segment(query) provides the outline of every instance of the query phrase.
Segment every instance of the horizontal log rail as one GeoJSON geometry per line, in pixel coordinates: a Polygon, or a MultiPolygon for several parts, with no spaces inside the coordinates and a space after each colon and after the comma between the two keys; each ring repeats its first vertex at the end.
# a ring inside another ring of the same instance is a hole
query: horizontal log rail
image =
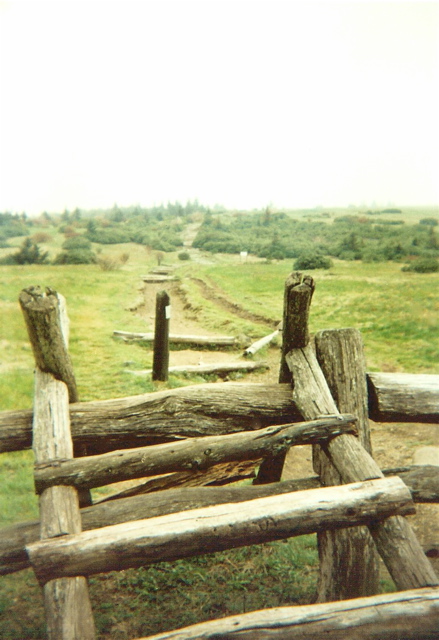
{"type": "Polygon", "coordinates": [[[439,609],[439,588],[424,588],[330,603],[275,608],[257,611],[201,623],[177,630],[165,632],[137,640],[312,640],[320,638],[327,640],[377,640],[432,640],[437,637],[439,609]]]}
{"type": "Polygon", "coordinates": [[[93,488],[125,480],[185,470],[203,470],[219,463],[260,458],[270,454],[276,454],[287,450],[292,446],[299,444],[307,444],[326,443],[330,438],[343,434],[356,434],[355,417],[351,415],[339,415],[296,424],[272,426],[251,432],[241,432],[236,434],[187,439],[174,443],[168,443],[128,450],[122,450],[104,454],[62,461],[57,460],[53,465],[49,462],[35,466],[34,478],[36,491],[40,493],[50,486],[59,485],[70,485],[79,488],[93,488]]]}
{"type": "MultiPolygon", "coordinates": [[[[307,478],[290,480],[264,485],[209,487],[203,486],[168,489],[148,494],[137,495],[97,503],[92,506],[81,509],[82,527],[84,531],[129,521],[165,515],[220,504],[241,502],[269,496],[320,488],[319,476],[312,476],[307,478]]],[[[30,567],[29,559],[25,550],[26,545],[39,540],[39,520],[9,526],[0,530],[0,575],[5,575],[30,567]]],[[[433,496],[439,503],[439,479],[437,467],[413,467],[407,468],[382,470],[385,476],[398,475],[409,488],[414,502],[431,502],[433,496]],[[422,479],[422,475],[430,476],[432,483],[429,485],[422,479]],[[419,480],[423,484],[420,489],[418,485],[419,480]]],[[[431,550],[431,545],[423,550],[428,554],[431,550]]]]}
{"type": "MultiPolygon", "coordinates": [[[[228,382],[219,386],[215,384],[205,384],[123,398],[70,404],[72,434],[76,450],[84,446],[92,447],[95,453],[174,440],[185,437],[231,433],[302,420],[301,415],[294,403],[290,384],[261,384],[228,382]]],[[[415,421],[437,423],[439,419],[439,375],[421,375],[421,384],[416,384],[417,377],[406,374],[369,373],[367,377],[369,390],[369,415],[374,420],[405,422],[415,421]],[[415,405],[412,410],[407,405],[406,396],[412,398],[415,405]],[[419,403],[415,400],[421,392],[420,387],[426,390],[422,392],[423,402],[419,403]]],[[[0,452],[23,450],[32,447],[32,410],[0,411],[0,452]]]]}
{"type": "MultiPolygon", "coordinates": [[[[231,382],[226,382],[220,385],[209,383],[150,393],[130,397],[74,404],[70,405],[71,428],[74,442],[78,447],[82,445],[94,446],[94,451],[107,451],[178,440],[182,438],[233,433],[253,430],[271,425],[298,422],[302,419],[292,402],[292,392],[289,385],[246,384],[231,382]]],[[[32,410],[0,412],[0,452],[20,450],[32,447],[32,410]]]]}
{"type": "Polygon", "coordinates": [[[380,422],[414,422],[435,423],[439,422],[439,375],[427,374],[392,373],[368,373],[367,377],[369,401],[369,414],[371,419],[380,422]]]}
{"type": "MultiPolygon", "coordinates": [[[[238,338],[231,336],[207,336],[187,335],[175,334],[169,333],[169,344],[185,344],[205,346],[235,346],[240,344],[240,340],[238,338]]],[[[137,332],[133,332],[114,330],[113,335],[127,340],[153,342],[155,333],[151,332],[147,333],[137,332]]]]}
{"type": "Polygon", "coordinates": [[[98,573],[137,567],[238,547],[302,535],[326,529],[355,526],[387,518],[393,514],[408,514],[414,512],[414,506],[408,489],[398,477],[388,478],[256,499],[246,502],[212,506],[207,508],[115,525],[95,530],[30,544],[26,548],[33,568],[41,584],[58,577],[94,575],[98,573]]]}

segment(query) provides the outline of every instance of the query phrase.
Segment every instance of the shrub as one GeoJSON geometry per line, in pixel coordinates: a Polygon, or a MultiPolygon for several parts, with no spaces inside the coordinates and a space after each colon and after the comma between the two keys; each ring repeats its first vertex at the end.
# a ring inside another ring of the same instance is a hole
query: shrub
{"type": "Polygon", "coordinates": [[[318,254],[304,253],[297,258],[294,263],[294,270],[299,270],[328,269],[332,267],[332,261],[328,257],[318,254]]]}
{"type": "Polygon", "coordinates": [[[115,257],[111,256],[101,256],[97,258],[97,263],[103,271],[111,271],[120,269],[122,264],[120,260],[115,257]]]}
{"type": "Polygon", "coordinates": [[[79,248],[79,249],[64,250],[59,254],[56,257],[52,263],[56,265],[67,264],[91,264],[96,262],[96,256],[92,250],[88,249],[83,249],[79,248]]]}
{"type": "Polygon", "coordinates": [[[88,231],[87,236],[89,240],[96,243],[105,244],[116,244],[127,243],[131,242],[131,238],[130,233],[123,229],[115,228],[98,228],[94,231],[88,231]]]}
{"type": "Polygon", "coordinates": [[[438,221],[436,218],[430,217],[428,218],[424,218],[419,221],[419,224],[431,226],[436,226],[438,225],[438,221]]]}
{"type": "Polygon", "coordinates": [[[91,250],[91,243],[89,239],[81,235],[76,235],[78,236],[71,237],[64,241],[62,248],[69,251],[72,250],[91,250]]]}
{"type": "Polygon", "coordinates": [[[439,271],[439,262],[437,259],[430,257],[425,257],[414,261],[412,264],[404,266],[401,270],[407,272],[428,273],[433,273],[439,271]]]}
{"type": "Polygon", "coordinates": [[[16,253],[7,256],[0,262],[3,264],[44,264],[48,262],[48,252],[41,252],[40,248],[37,244],[33,243],[30,238],[26,238],[21,247],[16,253]]]}
{"type": "Polygon", "coordinates": [[[190,260],[190,255],[187,251],[183,251],[178,254],[178,258],[183,261],[188,260],[190,260]]]}
{"type": "Polygon", "coordinates": [[[49,234],[45,232],[37,232],[31,236],[31,240],[36,244],[43,243],[47,243],[51,241],[53,237],[49,234]]]}

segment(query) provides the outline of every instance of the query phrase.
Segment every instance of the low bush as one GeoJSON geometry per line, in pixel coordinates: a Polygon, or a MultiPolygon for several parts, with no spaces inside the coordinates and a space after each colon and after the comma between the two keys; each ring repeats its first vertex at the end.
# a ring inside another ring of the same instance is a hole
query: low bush
{"type": "Polygon", "coordinates": [[[183,251],[178,254],[178,256],[179,260],[186,261],[186,260],[190,260],[190,255],[187,251],[183,251]]]}
{"type": "Polygon", "coordinates": [[[424,257],[417,260],[410,264],[403,267],[402,271],[408,272],[425,273],[434,273],[439,271],[439,261],[432,257],[424,257]]]}
{"type": "Polygon", "coordinates": [[[318,254],[304,253],[297,258],[294,263],[294,270],[306,270],[323,269],[327,269],[331,268],[333,263],[328,257],[318,254]]]}
{"type": "Polygon", "coordinates": [[[54,265],[71,264],[91,264],[96,262],[96,256],[92,250],[83,248],[77,248],[79,249],[65,250],[57,255],[53,262],[54,265]]]}
{"type": "Polygon", "coordinates": [[[69,238],[64,241],[62,248],[68,251],[73,250],[91,250],[91,243],[89,239],[82,235],[78,235],[69,238]]]}
{"type": "Polygon", "coordinates": [[[31,238],[26,238],[21,247],[17,252],[8,255],[1,260],[1,264],[13,265],[14,264],[20,265],[29,264],[46,264],[48,261],[48,252],[42,252],[38,244],[32,242],[31,238]]]}

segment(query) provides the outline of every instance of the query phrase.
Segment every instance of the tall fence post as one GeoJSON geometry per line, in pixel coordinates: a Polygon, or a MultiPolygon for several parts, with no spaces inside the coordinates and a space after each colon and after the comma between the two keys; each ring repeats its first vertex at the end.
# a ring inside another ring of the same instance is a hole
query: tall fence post
{"type": "Polygon", "coordinates": [[[152,379],[159,381],[168,381],[169,359],[169,328],[171,311],[170,298],[166,291],[159,291],[156,296],[156,304],[155,327],[154,341],[153,364],[152,379]]]}
{"type": "MultiPolygon", "coordinates": [[[[19,300],[25,319],[36,362],[33,425],[33,446],[36,465],[54,464],[59,460],[73,458],[73,443],[70,427],[69,400],[77,399],[75,379],[67,348],[68,344],[68,321],[64,298],[49,289],[45,295],[40,288],[30,288],[21,292],[19,300]]],[[[43,585],[44,602],[49,640],[92,640],[96,637],[86,577],[78,577],[51,580],[43,585]]],[[[45,489],[40,496],[41,539],[50,538],[81,532],[82,528],[78,494],[74,487],[55,486],[45,489]]]]}
{"type": "MultiPolygon", "coordinates": [[[[318,542],[320,565],[318,592],[318,601],[323,602],[375,595],[379,590],[379,568],[376,547],[368,528],[364,526],[336,531],[324,531],[318,534],[318,542]]],[[[343,413],[348,411],[358,417],[358,434],[360,442],[368,453],[372,454],[368,413],[368,399],[366,377],[366,366],[361,335],[357,329],[327,330],[319,332],[315,338],[317,358],[339,411],[343,413]]],[[[343,484],[342,478],[319,446],[313,446],[313,459],[314,469],[319,475],[324,486],[343,484]]]]}
{"type": "MultiPolygon", "coordinates": [[[[279,378],[279,383],[291,383],[292,375],[286,362],[285,357],[292,349],[305,347],[309,341],[308,322],[309,310],[315,286],[312,278],[299,272],[292,272],[285,281],[282,332],[282,351],[279,378]]],[[[265,458],[261,464],[254,484],[263,484],[280,481],[282,474],[286,456],[286,451],[276,455],[265,458]]]]}

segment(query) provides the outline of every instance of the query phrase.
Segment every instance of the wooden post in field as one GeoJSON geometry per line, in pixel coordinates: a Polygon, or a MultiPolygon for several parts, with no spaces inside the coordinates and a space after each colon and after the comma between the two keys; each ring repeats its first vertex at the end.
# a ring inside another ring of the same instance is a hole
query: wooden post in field
{"type": "MultiPolygon", "coordinates": [[[[379,575],[378,558],[373,540],[367,527],[358,527],[337,531],[323,531],[318,534],[318,543],[320,566],[318,593],[318,601],[323,602],[375,595],[379,590],[379,575]]],[[[358,417],[359,440],[367,452],[372,454],[368,416],[368,403],[365,360],[361,335],[357,329],[347,329],[323,331],[317,334],[315,339],[317,358],[339,411],[344,412],[348,411],[358,417]]],[[[313,447],[313,460],[314,468],[324,486],[343,484],[344,481],[318,445],[313,447]]]]}
{"type": "MultiPolygon", "coordinates": [[[[73,443],[70,430],[69,398],[76,398],[76,386],[67,350],[68,336],[68,321],[63,297],[50,290],[45,295],[38,287],[21,291],[19,300],[23,311],[36,361],[33,427],[33,447],[37,464],[45,463],[52,464],[57,460],[73,458],[73,443]]],[[[43,587],[48,635],[49,640],[91,640],[95,638],[94,624],[86,578],[81,576],[48,581],[43,587]]],[[[73,487],[55,486],[47,489],[40,495],[41,539],[47,539],[81,532],[81,520],[77,490],[73,487]]]]}
{"type": "Polygon", "coordinates": [[[159,291],[156,296],[156,304],[155,327],[154,342],[153,363],[152,380],[168,381],[169,359],[169,328],[171,308],[170,303],[170,297],[166,291],[159,291]]]}
{"type": "MultiPolygon", "coordinates": [[[[292,349],[305,347],[309,343],[308,322],[309,309],[315,286],[312,278],[299,272],[292,272],[285,282],[282,330],[282,351],[279,378],[279,383],[291,383],[292,378],[291,373],[286,362],[285,357],[292,349]]],[[[273,456],[267,457],[262,463],[254,484],[263,484],[280,481],[286,456],[286,451],[273,456]]]]}

